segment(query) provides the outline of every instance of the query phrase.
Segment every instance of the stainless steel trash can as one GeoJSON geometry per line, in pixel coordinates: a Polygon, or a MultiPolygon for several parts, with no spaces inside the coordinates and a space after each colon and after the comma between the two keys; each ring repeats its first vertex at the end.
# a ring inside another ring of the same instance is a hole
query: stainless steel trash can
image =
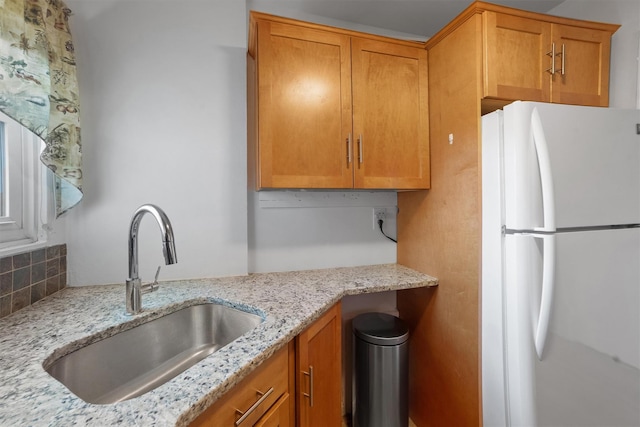
{"type": "Polygon", "coordinates": [[[392,315],[381,313],[365,313],[353,318],[354,357],[352,414],[354,427],[407,427],[409,418],[408,413],[408,343],[409,333],[408,328],[403,321],[392,315]]]}

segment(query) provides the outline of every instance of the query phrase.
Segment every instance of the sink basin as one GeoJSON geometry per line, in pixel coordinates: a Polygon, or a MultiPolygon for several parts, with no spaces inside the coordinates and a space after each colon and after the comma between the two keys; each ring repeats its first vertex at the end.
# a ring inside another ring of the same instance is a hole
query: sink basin
{"type": "Polygon", "coordinates": [[[97,404],[107,404],[127,400],[141,395],[159,386],[174,377],[255,327],[264,320],[259,316],[215,303],[205,303],[184,308],[86,346],[59,359],[44,369],[84,401],[97,404]]]}

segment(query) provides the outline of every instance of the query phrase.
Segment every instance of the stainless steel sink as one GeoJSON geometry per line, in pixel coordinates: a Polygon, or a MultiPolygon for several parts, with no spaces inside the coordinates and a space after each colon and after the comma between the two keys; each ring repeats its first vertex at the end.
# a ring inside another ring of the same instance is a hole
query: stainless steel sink
{"type": "Polygon", "coordinates": [[[187,307],[88,345],[67,355],[44,367],[46,371],[84,401],[97,404],[106,404],[118,402],[142,395],[164,383],[260,324],[263,319],[259,316],[215,303],[207,303],[187,307]]]}

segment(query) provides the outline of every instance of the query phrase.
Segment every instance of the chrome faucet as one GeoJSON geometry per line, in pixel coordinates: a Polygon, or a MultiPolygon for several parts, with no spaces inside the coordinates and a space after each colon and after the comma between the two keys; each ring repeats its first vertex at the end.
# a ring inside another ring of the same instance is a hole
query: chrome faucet
{"type": "Polygon", "coordinates": [[[155,218],[159,225],[162,236],[163,254],[167,265],[177,263],[172,226],[167,216],[161,208],[151,204],[145,204],[136,210],[131,220],[130,226],[128,243],[129,253],[129,276],[126,282],[126,310],[127,314],[138,314],[141,310],[141,295],[144,293],[152,292],[158,289],[157,281],[160,269],[159,266],[156,274],[155,281],[151,284],[142,285],[139,277],[138,268],[138,231],[141,220],[146,213],[152,214],[155,218]]]}

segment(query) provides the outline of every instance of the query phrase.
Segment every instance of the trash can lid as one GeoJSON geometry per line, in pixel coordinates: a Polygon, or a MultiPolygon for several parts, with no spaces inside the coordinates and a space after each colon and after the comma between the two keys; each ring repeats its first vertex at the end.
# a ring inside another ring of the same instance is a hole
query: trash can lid
{"type": "Polygon", "coordinates": [[[367,313],[356,316],[353,320],[353,329],[355,336],[371,344],[384,345],[388,346],[401,344],[408,340],[409,334],[408,328],[402,320],[394,316],[383,313],[367,313]]]}

